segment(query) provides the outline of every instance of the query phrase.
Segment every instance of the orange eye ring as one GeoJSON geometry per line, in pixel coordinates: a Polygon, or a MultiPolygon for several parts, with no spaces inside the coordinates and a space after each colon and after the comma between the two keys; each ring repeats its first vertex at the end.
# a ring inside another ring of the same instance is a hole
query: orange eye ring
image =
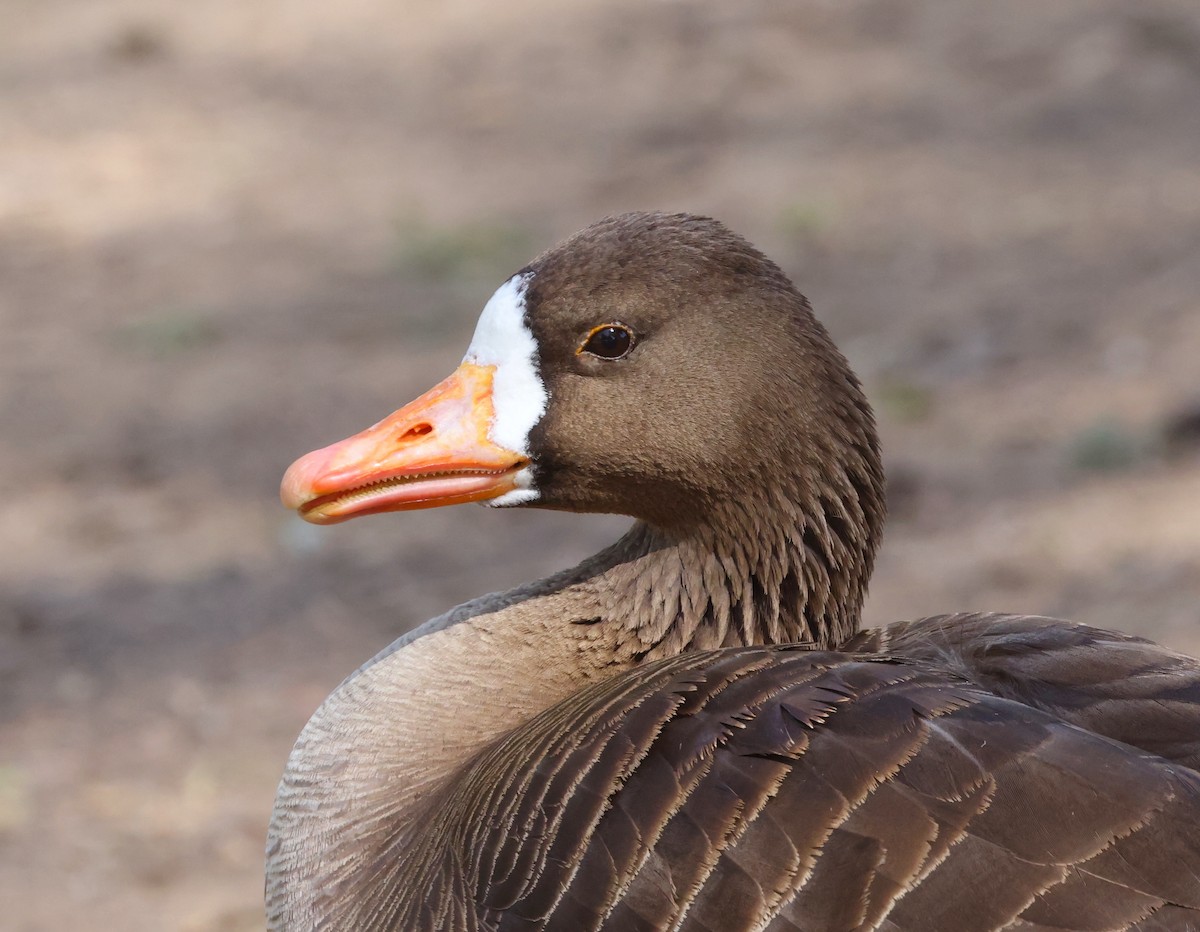
{"type": "Polygon", "coordinates": [[[612,321],[592,328],[576,351],[576,356],[585,353],[607,361],[612,361],[625,358],[636,344],[635,336],[631,328],[618,321],[612,321]]]}

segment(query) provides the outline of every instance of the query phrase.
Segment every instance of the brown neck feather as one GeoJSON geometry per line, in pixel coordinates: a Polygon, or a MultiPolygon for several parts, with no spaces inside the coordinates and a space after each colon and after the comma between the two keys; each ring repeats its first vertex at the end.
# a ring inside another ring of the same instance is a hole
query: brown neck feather
{"type": "Polygon", "coordinates": [[[873,562],[883,510],[881,479],[855,487],[847,482],[845,492],[802,501],[778,492],[752,504],[730,503],[714,508],[703,525],[663,529],[639,521],[618,544],[588,562],[603,573],[581,584],[594,590],[596,621],[615,628],[619,650],[636,662],[672,656],[687,650],[807,641],[831,649],[859,629],[861,607],[873,562]]]}

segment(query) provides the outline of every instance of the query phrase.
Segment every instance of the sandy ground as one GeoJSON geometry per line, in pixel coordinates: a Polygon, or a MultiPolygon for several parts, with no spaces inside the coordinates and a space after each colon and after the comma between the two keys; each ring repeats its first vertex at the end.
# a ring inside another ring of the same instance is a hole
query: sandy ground
{"type": "Polygon", "coordinates": [[[673,207],[721,216],[790,270],[861,372],[879,411],[892,479],[893,517],[867,611],[872,623],[960,608],[1035,611],[1143,633],[1200,653],[1200,445],[1200,296],[1200,9],[1192,0],[959,2],[861,0],[783,5],[766,2],[417,2],[8,0],[0,44],[0,476],[0,925],[7,929],[237,930],[261,928],[261,850],[275,783],[295,733],[342,676],[404,629],[467,597],[547,572],[609,541],[623,520],[460,508],[312,529],[277,506],[277,479],[294,456],[361,428],[421,391],[456,364],[481,304],[510,271],[557,238],[608,212],[673,207]]]}

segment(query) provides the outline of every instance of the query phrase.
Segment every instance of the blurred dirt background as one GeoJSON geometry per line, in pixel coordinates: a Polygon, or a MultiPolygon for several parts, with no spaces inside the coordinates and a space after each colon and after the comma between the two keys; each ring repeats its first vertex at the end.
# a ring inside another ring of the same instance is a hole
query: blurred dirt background
{"type": "Polygon", "coordinates": [[[893,516],[867,611],[872,623],[956,609],[1032,610],[1147,634],[1183,651],[1200,652],[1200,7],[1190,0],[744,2],[264,0],[4,0],[0,45],[0,668],[0,925],[6,929],[237,930],[261,928],[261,850],[275,784],[294,736],[317,704],[345,674],[408,627],[468,597],[545,573],[608,542],[625,521],[464,507],[310,529],[277,506],[276,482],[294,456],[360,429],[421,391],[456,365],[482,303],[508,274],[554,240],[607,213],[650,206],[712,213],[747,235],[791,271],[867,382],[888,449],[893,516]]]}

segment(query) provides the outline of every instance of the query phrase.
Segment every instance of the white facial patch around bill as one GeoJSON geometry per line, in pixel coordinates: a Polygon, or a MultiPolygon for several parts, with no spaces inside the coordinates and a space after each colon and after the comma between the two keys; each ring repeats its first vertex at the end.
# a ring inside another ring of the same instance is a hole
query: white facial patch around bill
{"type": "MultiPolygon", "coordinates": [[[[548,394],[537,370],[537,343],[525,320],[525,292],[531,275],[516,275],[502,285],[486,303],[463,361],[485,366],[493,366],[493,418],[488,437],[499,446],[524,456],[529,456],[529,434],[545,412],[548,394]]],[[[516,476],[517,488],[486,503],[497,507],[515,505],[534,500],[538,497],[530,467],[525,467],[516,476]]]]}

